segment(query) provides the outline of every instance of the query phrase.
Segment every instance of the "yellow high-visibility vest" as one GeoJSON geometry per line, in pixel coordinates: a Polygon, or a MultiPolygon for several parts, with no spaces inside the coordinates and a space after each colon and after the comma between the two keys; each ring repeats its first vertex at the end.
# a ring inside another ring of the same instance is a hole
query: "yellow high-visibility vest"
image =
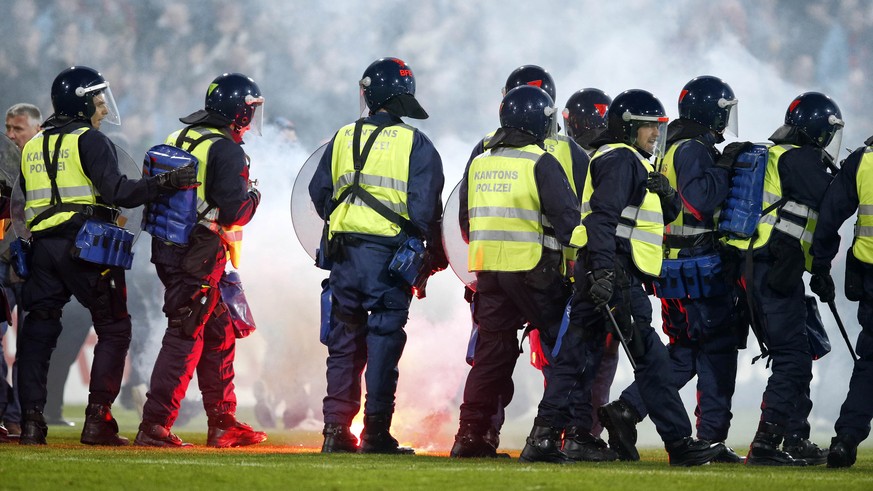
{"type": "MultiPolygon", "coordinates": [[[[618,223],[615,236],[630,239],[632,257],[635,265],[641,272],[655,277],[660,274],[663,256],[662,249],[664,228],[662,211],[659,196],[647,190],[640,206],[626,206],[620,216],[633,224],[618,223]]],[[[617,149],[624,148],[631,150],[647,173],[655,171],[648,160],[632,147],[623,143],[602,145],[595,153],[589,165],[582,196],[582,220],[591,213],[590,200],[594,190],[591,177],[591,170],[596,160],[606,154],[617,149]]],[[[571,240],[571,245],[581,248],[587,246],[588,238],[584,224],[580,224],[574,230],[571,240]]]]}
{"type": "MultiPolygon", "coordinates": [[[[410,159],[415,129],[405,124],[397,124],[383,128],[377,137],[360,173],[359,184],[363,190],[371,194],[384,205],[405,219],[409,220],[407,190],[410,159]]],[[[400,233],[401,225],[388,220],[351,192],[331,212],[329,223],[329,238],[338,233],[357,233],[388,237],[394,237],[400,233]]],[[[351,123],[340,129],[334,138],[331,169],[333,182],[334,200],[338,199],[345,189],[353,184],[355,173],[353,152],[352,148],[355,124],[351,123]]],[[[362,125],[361,146],[377,126],[368,123],[362,125]]]]}
{"type": "Polygon", "coordinates": [[[468,271],[529,271],[541,260],[543,247],[558,251],[562,249],[556,238],[544,236],[543,221],[540,198],[535,179],[535,165],[545,151],[537,145],[528,145],[520,148],[499,147],[486,150],[471,162],[467,178],[468,207],[470,224],[468,262],[468,271]]]}

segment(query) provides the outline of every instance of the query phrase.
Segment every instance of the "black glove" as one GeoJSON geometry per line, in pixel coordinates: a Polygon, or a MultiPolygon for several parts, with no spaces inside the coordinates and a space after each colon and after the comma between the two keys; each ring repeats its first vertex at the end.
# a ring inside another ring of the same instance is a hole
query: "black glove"
{"type": "Polygon", "coordinates": [[[197,181],[197,174],[193,165],[190,164],[155,176],[158,186],[165,189],[172,190],[181,190],[194,188],[198,187],[201,183],[197,181]]]}
{"type": "Polygon", "coordinates": [[[252,188],[248,193],[248,196],[254,201],[255,209],[258,206],[261,199],[261,194],[256,188],[252,188]]]}
{"type": "Polygon", "coordinates": [[[609,301],[612,296],[614,283],[614,274],[613,270],[607,269],[598,269],[588,273],[588,279],[590,283],[588,294],[597,307],[601,307],[609,301]]]}
{"type": "Polygon", "coordinates": [[[663,174],[659,172],[649,172],[646,186],[649,191],[655,193],[662,198],[672,198],[675,193],[675,191],[669,182],[668,178],[663,174]]]}
{"type": "Polygon", "coordinates": [[[438,246],[429,246],[427,250],[430,260],[431,270],[431,274],[447,269],[449,263],[444,249],[440,243],[438,246]]]}
{"type": "Polygon", "coordinates": [[[812,276],[809,283],[812,292],[816,294],[822,302],[828,303],[835,299],[835,284],[829,270],[822,268],[813,267],[812,276]]]}
{"type": "Polygon", "coordinates": [[[718,159],[715,165],[718,167],[723,168],[729,171],[732,170],[736,162],[736,158],[742,153],[749,149],[753,144],[747,141],[745,142],[734,142],[727,145],[718,159]]]}
{"type": "Polygon", "coordinates": [[[0,179],[0,196],[5,197],[11,197],[12,191],[12,189],[8,184],[5,179],[0,179]]]}

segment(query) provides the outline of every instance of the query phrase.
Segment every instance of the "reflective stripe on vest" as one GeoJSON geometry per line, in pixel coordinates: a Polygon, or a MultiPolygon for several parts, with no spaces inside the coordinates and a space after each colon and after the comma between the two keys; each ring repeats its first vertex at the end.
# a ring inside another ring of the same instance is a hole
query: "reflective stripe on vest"
{"type": "MultiPolygon", "coordinates": [[[[661,270],[663,234],[664,228],[662,211],[659,198],[656,194],[646,190],[644,198],[640,206],[628,206],[621,212],[621,217],[632,222],[632,225],[619,222],[616,229],[616,236],[630,240],[632,256],[635,265],[641,272],[653,276],[658,276],[661,270]]],[[[582,197],[582,220],[591,213],[590,200],[594,191],[591,179],[591,169],[595,160],[612,151],[621,148],[625,148],[631,150],[645,170],[647,174],[654,171],[652,164],[634,149],[628,145],[620,143],[605,145],[598,149],[589,165],[582,197]]],[[[583,225],[579,225],[574,231],[571,241],[572,245],[583,248],[588,242],[587,231],[583,225]]]]}
{"type": "MultiPolygon", "coordinates": [[[[571,147],[571,139],[564,135],[556,135],[555,138],[545,139],[544,144],[545,150],[556,158],[564,171],[574,195],[578,197],[579,194],[576,185],[571,147]]],[[[561,247],[559,242],[555,236],[553,230],[544,217],[544,225],[546,229],[544,233],[546,237],[544,244],[550,249],[561,250],[565,261],[562,267],[566,268],[568,261],[575,261],[577,248],[573,247],[561,247]]],[[[487,144],[495,133],[493,132],[485,136],[483,140],[483,146],[487,144]]],[[[562,272],[567,275],[572,275],[572,271],[568,269],[562,272]]]]}
{"type": "MultiPolygon", "coordinates": [[[[26,144],[22,152],[21,171],[26,184],[25,199],[25,219],[29,229],[33,232],[47,229],[68,221],[76,212],[70,211],[57,213],[37,223],[35,227],[29,228],[34,218],[51,207],[52,185],[46,167],[47,159],[43,155],[45,133],[41,132],[26,144]]],[[[96,205],[99,193],[83,170],[79,150],[78,140],[89,128],[84,127],[64,134],[58,153],[56,182],[62,203],[89,205],[96,205]]],[[[59,134],[48,135],[48,147],[50,152],[54,151],[59,134]]]]}
{"type": "MultiPolygon", "coordinates": [[[[407,188],[410,156],[415,129],[403,123],[384,128],[376,139],[361,171],[359,185],[392,211],[409,220],[407,205],[407,188]]],[[[329,225],[330,238],[337,233],[357,233],[389,237],[396,236],[401,230],[401,226],[388,220],[350,192],[342,203],[337,203],[330,216],[329,225]]],[[[338,198],[346,188],[353,184],[355,174],[352,144],[355,124],[353,123],[339,129],[333,143],[332,168],[334,199],[338,198]]],[[[368,123],[362,126],[361,147],[376,126],[368,123]]]]}
{"type": "Polygon", "coordinates": [[[865,263],[873,265],[873,147],[868,146],[865,151],[860,161],[856,176],[856,185],[859,201],[857,219],[854,229],[855,240],[852,247],[854,256],[865,263]]]}
{"type": "MultiPolygon", "coordinates": [[[[234,267],[239,267],[242,238],[242,226],[231,226],[227,227],[220,225],[217,220],[220,209],[214,207],[210,210],[210,206],[206,199],[206,182],[208,155],[211,147],[217,138],[208,139],[197,145],[191,153],[199,160],[197,180],[204,184],[196,188],[197,204],[197,210],[198,216],[202,216],[197,222],[220,236],[227,247],[229,257],[234,267]]],[[[212,134],[226,136],[221,130],[209,127],[195,126],[188,130],[186,137],[192,140],[196,140],[207,134],[212,134]]],[[[180,129],[169,135],[164,143],[175,146],[179,136],[184,129],[180,129]]],[[[180,148],[189,152],[191,144],[184,141],[180,148]]]]}
{"type": "MultiPolygon", "coordinates": [[[[804,253],[805,267],[807,271],[811,270],[812,258],[809,252],[818,216],[817,212],[805,205],[792,201],[787,201],[778,209],[771,210],[767,215],[760,217],[755,234],[753,249],[758,249],[768,244],[773,228],[798,240],[804,253]],[[786,214],[792,217],[791,221],[785,219],[786,214]]],[[[762,211],[782,199],[782,191],[778,165],[783,154],[790,149],[799,147],[794,145],[782,144],[769,147],[767,167],[765,173],[762,203],[762,211]]],[[[725,242],[742,250],[747,250],[751,239],[730,239],[725,242]]]]}
{"type": "MultiPolygon", "coordinates": [[[[689,238],[715,231],[715,227],[710,228],[699,226],[695,226],[685,225],[685,222],[691,219],[698,221],[688,209],[684,200],[681,200],[681,210],[675,220],[665,226],[665,236],[689,238]]],[[[675,141],[669,148],[666,154],[659,164],[660,172],[666,176],[672,187],[678,191],[678,178],[675,167],[675,154],[679,147],[687,142],[696,140],[686,139],[675,141]]],[[[678,258],[681,248],[671,248],[667,251],[667,257],[673,259],[678,258]]],[[[717,223],[714,217],[712,222],[717,223]]]]}
{"type": "Polygon", "coordinates": [[[468,203],[470,224],[468,262],[468,271],[525,271],[533,269],[541,258],[543,247],[560,250],[558,242],[546,244],[540,200],[535,178],[535,166],[545,151],[535,144],[519,148],[500,147],[488,150],[473,159],[468,170],[468,203]]]}

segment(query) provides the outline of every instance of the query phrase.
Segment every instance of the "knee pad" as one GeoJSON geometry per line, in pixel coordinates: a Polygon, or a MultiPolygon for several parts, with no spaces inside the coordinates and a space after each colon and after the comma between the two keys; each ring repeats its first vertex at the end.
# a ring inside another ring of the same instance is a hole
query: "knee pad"
{"type": "Polygon", "coordinates": [[[369,317],[367,324],[370,332],[377,335],[388,335],[403,329],[408,319],[408,310],[388,310],[384,311],[373,311],[369,317]]]}

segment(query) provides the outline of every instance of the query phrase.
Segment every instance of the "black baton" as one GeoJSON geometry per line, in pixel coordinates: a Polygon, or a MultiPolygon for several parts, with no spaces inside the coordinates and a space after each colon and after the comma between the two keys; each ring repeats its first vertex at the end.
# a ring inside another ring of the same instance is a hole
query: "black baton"
{"type": "Polygon", "coordinates": [[[613,326],[615,334],[617,335],[621,345],[624,350],[633,369],[636,370],[636,364],[634,359],[631,353],[628,345],[613,315],[611,310],[606,303],[602,308],[606,313],[613,326]]]}
{"type": "Polygon", "coordinates": [[[842,336],[846,343],[848,349],[853,359],[853,361],[857,362],[858,358],[852,346],[851,342],[839,315],[834,299],[827,302],[830,309],[835,319],[842,336]]]}

